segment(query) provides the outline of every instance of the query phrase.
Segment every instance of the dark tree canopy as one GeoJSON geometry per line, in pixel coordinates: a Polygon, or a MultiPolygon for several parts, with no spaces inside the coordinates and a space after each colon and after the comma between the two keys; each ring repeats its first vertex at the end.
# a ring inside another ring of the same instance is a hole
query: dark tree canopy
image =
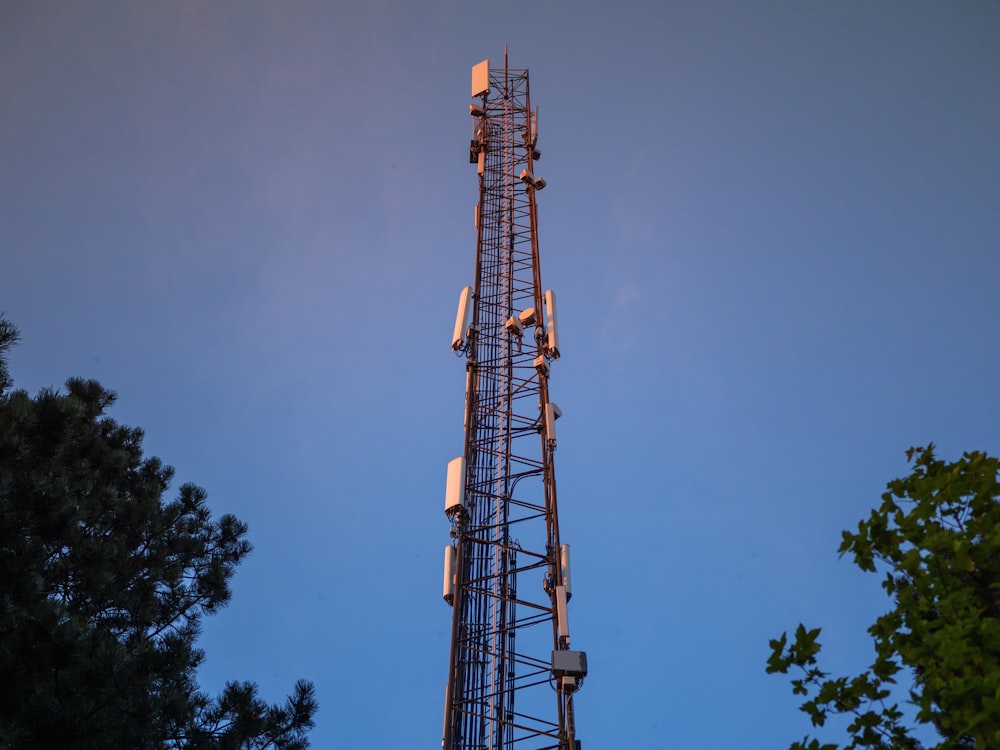
{"type": "Polygon", "coordinates": [[[228,683],[222,694],[212,699],[197,688],[196,671],[204,656],[195,645],[202,616],[220,609],[230,598],[229,580],[240,561],[250,552],[246,526],[231,514],[213,520],[202,488],[183,484],[172,500],[165,500],[174,471],[155,458],[143,457],[141,430],[119,425],[104,414],[116,397],[93,380],[68,380],[65,393],[45,389],[36,396],[12,389],[4,353],[17,339],[17,330],[0,317],[0,749],[85,748],[234,750],[246,748],[306,748],[316,704],[312,685],[301,680],[283,706],[265,704],[252,683],[228,683]]]}
{"type": "MultiPolygon", "coordinates": [[[[767,672],[787,673],[793,667],[802,675],[792,681],[794,693],[807,698],[800,708],[810,716],[814,726],[823,726],[829,715],[843,714],[851,718],[848,748],[922,748],[913,733],[916,726],[932,727],[941,738],[933,750],[1000,748],[1000,481],[1000,460],[978,452],[967,453],[951,464],[937,459],[932,445],[907,452],[914,468],[910,476],[890,482],[880,505],[854,532],[844,532],[840,552],[851,555],[861,570],[884,573],[882,585],[894,605],[869,628],[875,647],[875,658],[868,670],[852,678],[832,678],[817,667],[819,629],[808,630],[800,624],[790,645],[786,634],[773,641],[767,672]],[[897,682],[906,688],[912,723],[899,703],[897,682]]],[[[813,750],[838,748],[807,737],[792,748],[813,750]]]]}

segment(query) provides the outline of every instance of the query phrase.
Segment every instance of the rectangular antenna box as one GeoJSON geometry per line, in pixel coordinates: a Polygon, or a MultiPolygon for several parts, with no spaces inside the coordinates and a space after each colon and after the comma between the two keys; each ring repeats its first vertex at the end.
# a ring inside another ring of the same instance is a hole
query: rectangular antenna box
{"type": "Polygon", "coordinates": [[[552,670],[553,676],[557,678],[564,677],[584,677],[587,673],[587,666],[586,653],[582,651],[557,650],[552,652],[552,670]]]}

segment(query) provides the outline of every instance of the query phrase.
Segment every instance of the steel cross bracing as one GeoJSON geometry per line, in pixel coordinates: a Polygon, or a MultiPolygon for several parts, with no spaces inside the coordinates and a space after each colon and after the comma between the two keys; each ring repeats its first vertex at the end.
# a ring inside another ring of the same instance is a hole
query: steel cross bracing
{"type": "Polygon", "coordinates": [[[464,315],[461,302],[454,348],[467,356],[465,453],[449,467],[448,511],[453,542],[446,550],[445,596],[453,605],[452,639],[442,747],[446,750],[574,749],[573,696],[586,672],[585,654],[570,651],[566,604],[569,594],[568,552],[559,535],[553,454],[557,408],[549,403],[549,362],[559,357],[554,296],[541,290],[535,193],[546,184],[535,176],[537,112],[531,113],[527,70],[509,70],[505,53],[504,68],[490,69],[487,61],[474,68],[472,117],[475,125],[470,157],[479,167],[475,279],[464,315]]]}

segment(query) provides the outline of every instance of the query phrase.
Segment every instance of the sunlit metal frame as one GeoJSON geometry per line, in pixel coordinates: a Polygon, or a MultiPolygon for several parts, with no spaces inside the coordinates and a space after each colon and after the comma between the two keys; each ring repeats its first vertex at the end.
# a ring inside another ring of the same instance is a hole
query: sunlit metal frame
{"type": "Polygon", "coordinates": [[[472,320],[463,351],[467,357],[466,436],[464,455],[467,467],[464,506],[451,513],[456,569],[450,661],[442,747],[447,750],[573,749],[572,694],[551,676],[551,651],[569,648],[568,637],[560,637],[555,590],[562,582],[553,452],[556,446],[545,431],[545,408],[549,400],[548,362],[559,354],[548,349],[539,261],[535,194],[544,184],[533,180],[537,116],[532,114],[527,69],[508,69],[505,50],[504,67],[489,70],[489,89],[476,107],[470,160],[479,164],[476,259],[472,320]],[[531,307],[537,320],[518,332],[504,323],[531,307]]]}

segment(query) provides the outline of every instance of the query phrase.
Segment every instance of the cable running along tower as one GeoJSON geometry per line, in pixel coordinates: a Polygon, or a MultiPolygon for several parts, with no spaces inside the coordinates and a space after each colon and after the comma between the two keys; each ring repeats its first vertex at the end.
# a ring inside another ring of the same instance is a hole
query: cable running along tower
{"type": "Polygon", "coordinates": [[[448,464],[445,509],[451,524],[451,542],[445,549],[444,598],[453,608],[451,645],[443,727],[443,750],[577,750],[572,700],[587,672],[585,653],[571,650],[567,606],[571,593],[569,547],[560,541],[554,463],[558,408],[549,398],[550,365],[560,357],[555,295],[543,289],[540,277],[536,196],[546,183],[536,175],[538,112],[531,109],[527,69],[509,69],[505,50],[503,67],[491,69],[487,60],[473,67],[470,112],[473,123],[469,162],[477,165],[479,192],[475,223],[477,235],[474,284],[462,290],[451,348],[466,357],[465,452],[448,464]]]}

